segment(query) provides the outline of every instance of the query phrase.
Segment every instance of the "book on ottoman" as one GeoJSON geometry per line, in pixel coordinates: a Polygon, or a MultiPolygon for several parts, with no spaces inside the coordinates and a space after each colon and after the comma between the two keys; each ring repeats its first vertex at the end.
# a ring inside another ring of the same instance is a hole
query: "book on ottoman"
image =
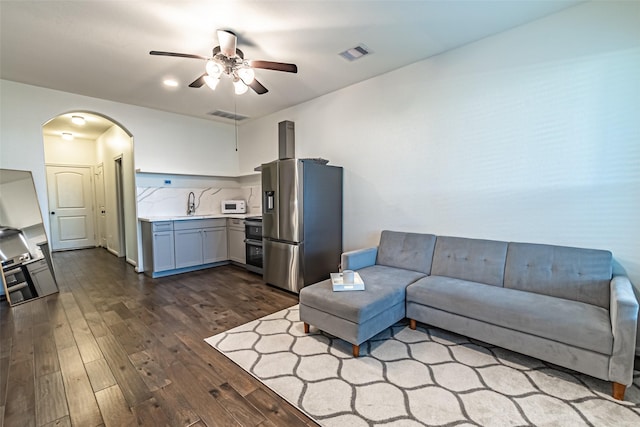
{"type": "Polygon", "coordinates": [[[333,291],[361,291],[365,289],[365,286],[363,281],[359,274],[355,271],[353,283],[343,283],[343,273],[331,273],[331,278],[333,289],[333,291]]]}

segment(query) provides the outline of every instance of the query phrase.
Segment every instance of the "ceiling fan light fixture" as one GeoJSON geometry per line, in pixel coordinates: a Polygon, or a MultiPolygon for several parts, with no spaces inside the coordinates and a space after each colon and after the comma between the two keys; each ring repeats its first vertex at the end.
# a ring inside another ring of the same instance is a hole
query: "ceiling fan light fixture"
{"type": "Polygon", "coordinates": [[[237,70],[238,77],[247,85],[254,81],[255,76],[255,73],[253,69],[245,62],[242,67],[237,70]]]}
{"type": "Polygon", "coordinates": [[[215,90],[220,80],[220,79],[219,75],[215,77],[210,75],[206,75],[203,77],[206,84],[210,89],[215,90]]]}
{"type": "Polygon", "coordinates": [[[153,50],[148,53],[152,55],[196,59],[205,61],[205,68],[206,72],[188,85],[192,88],[199,88],[207,84],[212,90],[218,85],[218,81],[223,74],[233,82],[236,94],[244,94],[250,87],[258,96],[270,92],[255,77],[255,69],[262,69],[293,73],[298,73],[296,64],[278,62],[262,60],[245,60],[243,52],[237,48],[238,38],[234,32],[227,30],[217,30],[219,45],[213,48],[212,55],[208,57],[201,55],[153,50]]]}
{"type": "Polygon", "coordinates": [[[222,74],[223,70],[222,66],[215,61],[213,60],[208,60],[205,69],[208,75],[212,77],[217,78],[222,74]]]}
{"type": "Polygon", "coordinates": [[[234,80],[233,83],[235,90],[235,94],[240,95],[246,93],[248,89],[248,87],[242,80],[238,78],[239,79],[234,80]]]}

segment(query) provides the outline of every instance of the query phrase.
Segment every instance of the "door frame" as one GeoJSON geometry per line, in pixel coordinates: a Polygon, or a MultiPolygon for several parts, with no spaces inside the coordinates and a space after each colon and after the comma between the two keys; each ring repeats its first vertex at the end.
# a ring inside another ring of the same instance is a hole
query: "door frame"
{"type": "Polygon", "coordinates": [[[106,196],[104,163],[100,161],[94,168],[94,187],[96,222],[97,247],[107,248],[107,241],[106,210],[106,196]],[[103,222],[102,215],[104,215],[104,225],[103,222]],[[102,200],[99,200],[100,196],[100,192],[102,200]]]}
{"type": "Polygon", "coordinates": [[[124,205],[124,187],[123,164],[123,155],[122,153],[113,158],[114,164],[116,207],[116,220],[119,245],[118,252],[118,257],[126,257],[126,238],[127,234],[125,228],[126,227],[124,205]]]}

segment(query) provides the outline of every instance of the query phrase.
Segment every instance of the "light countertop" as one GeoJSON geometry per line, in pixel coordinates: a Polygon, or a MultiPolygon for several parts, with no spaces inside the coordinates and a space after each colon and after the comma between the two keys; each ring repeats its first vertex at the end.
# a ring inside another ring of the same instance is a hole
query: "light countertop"
{"type": "Polygon", "coordinates": [[[160,216],[138,217],[138,221],[148,222],[171,221],[193,220],[202,219],[216,219],[225,218],[244,219],[250,217],[260,216],[260,214],[212,214],[208,215],[193,215],[189,216],[185,215],[177,216],[160,216]]]}

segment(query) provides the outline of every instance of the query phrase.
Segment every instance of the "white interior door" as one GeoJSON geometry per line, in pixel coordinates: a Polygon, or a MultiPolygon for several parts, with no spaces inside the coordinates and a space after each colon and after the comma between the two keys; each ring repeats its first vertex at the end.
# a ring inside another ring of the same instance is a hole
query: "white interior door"
{"type": "Polygon", "coordinates": [[[107,248],[107,240],[106,209],[104,175],[104,168],[103,164],[99,164],[96,168],[95,179],[95,187],[97,210],[98,208],[97,217],[98,221],[97,222],[98,228],[97,232],[98,238],[98,245],[107,248]]]}
{"type": "Polygon", "coordinates": [[[57,250],[74,249],[95,246],[96,242],[94,230],[93,195],[90,167],[47,166],[47,184],[48,188],[52,249],[57,250]]]}

